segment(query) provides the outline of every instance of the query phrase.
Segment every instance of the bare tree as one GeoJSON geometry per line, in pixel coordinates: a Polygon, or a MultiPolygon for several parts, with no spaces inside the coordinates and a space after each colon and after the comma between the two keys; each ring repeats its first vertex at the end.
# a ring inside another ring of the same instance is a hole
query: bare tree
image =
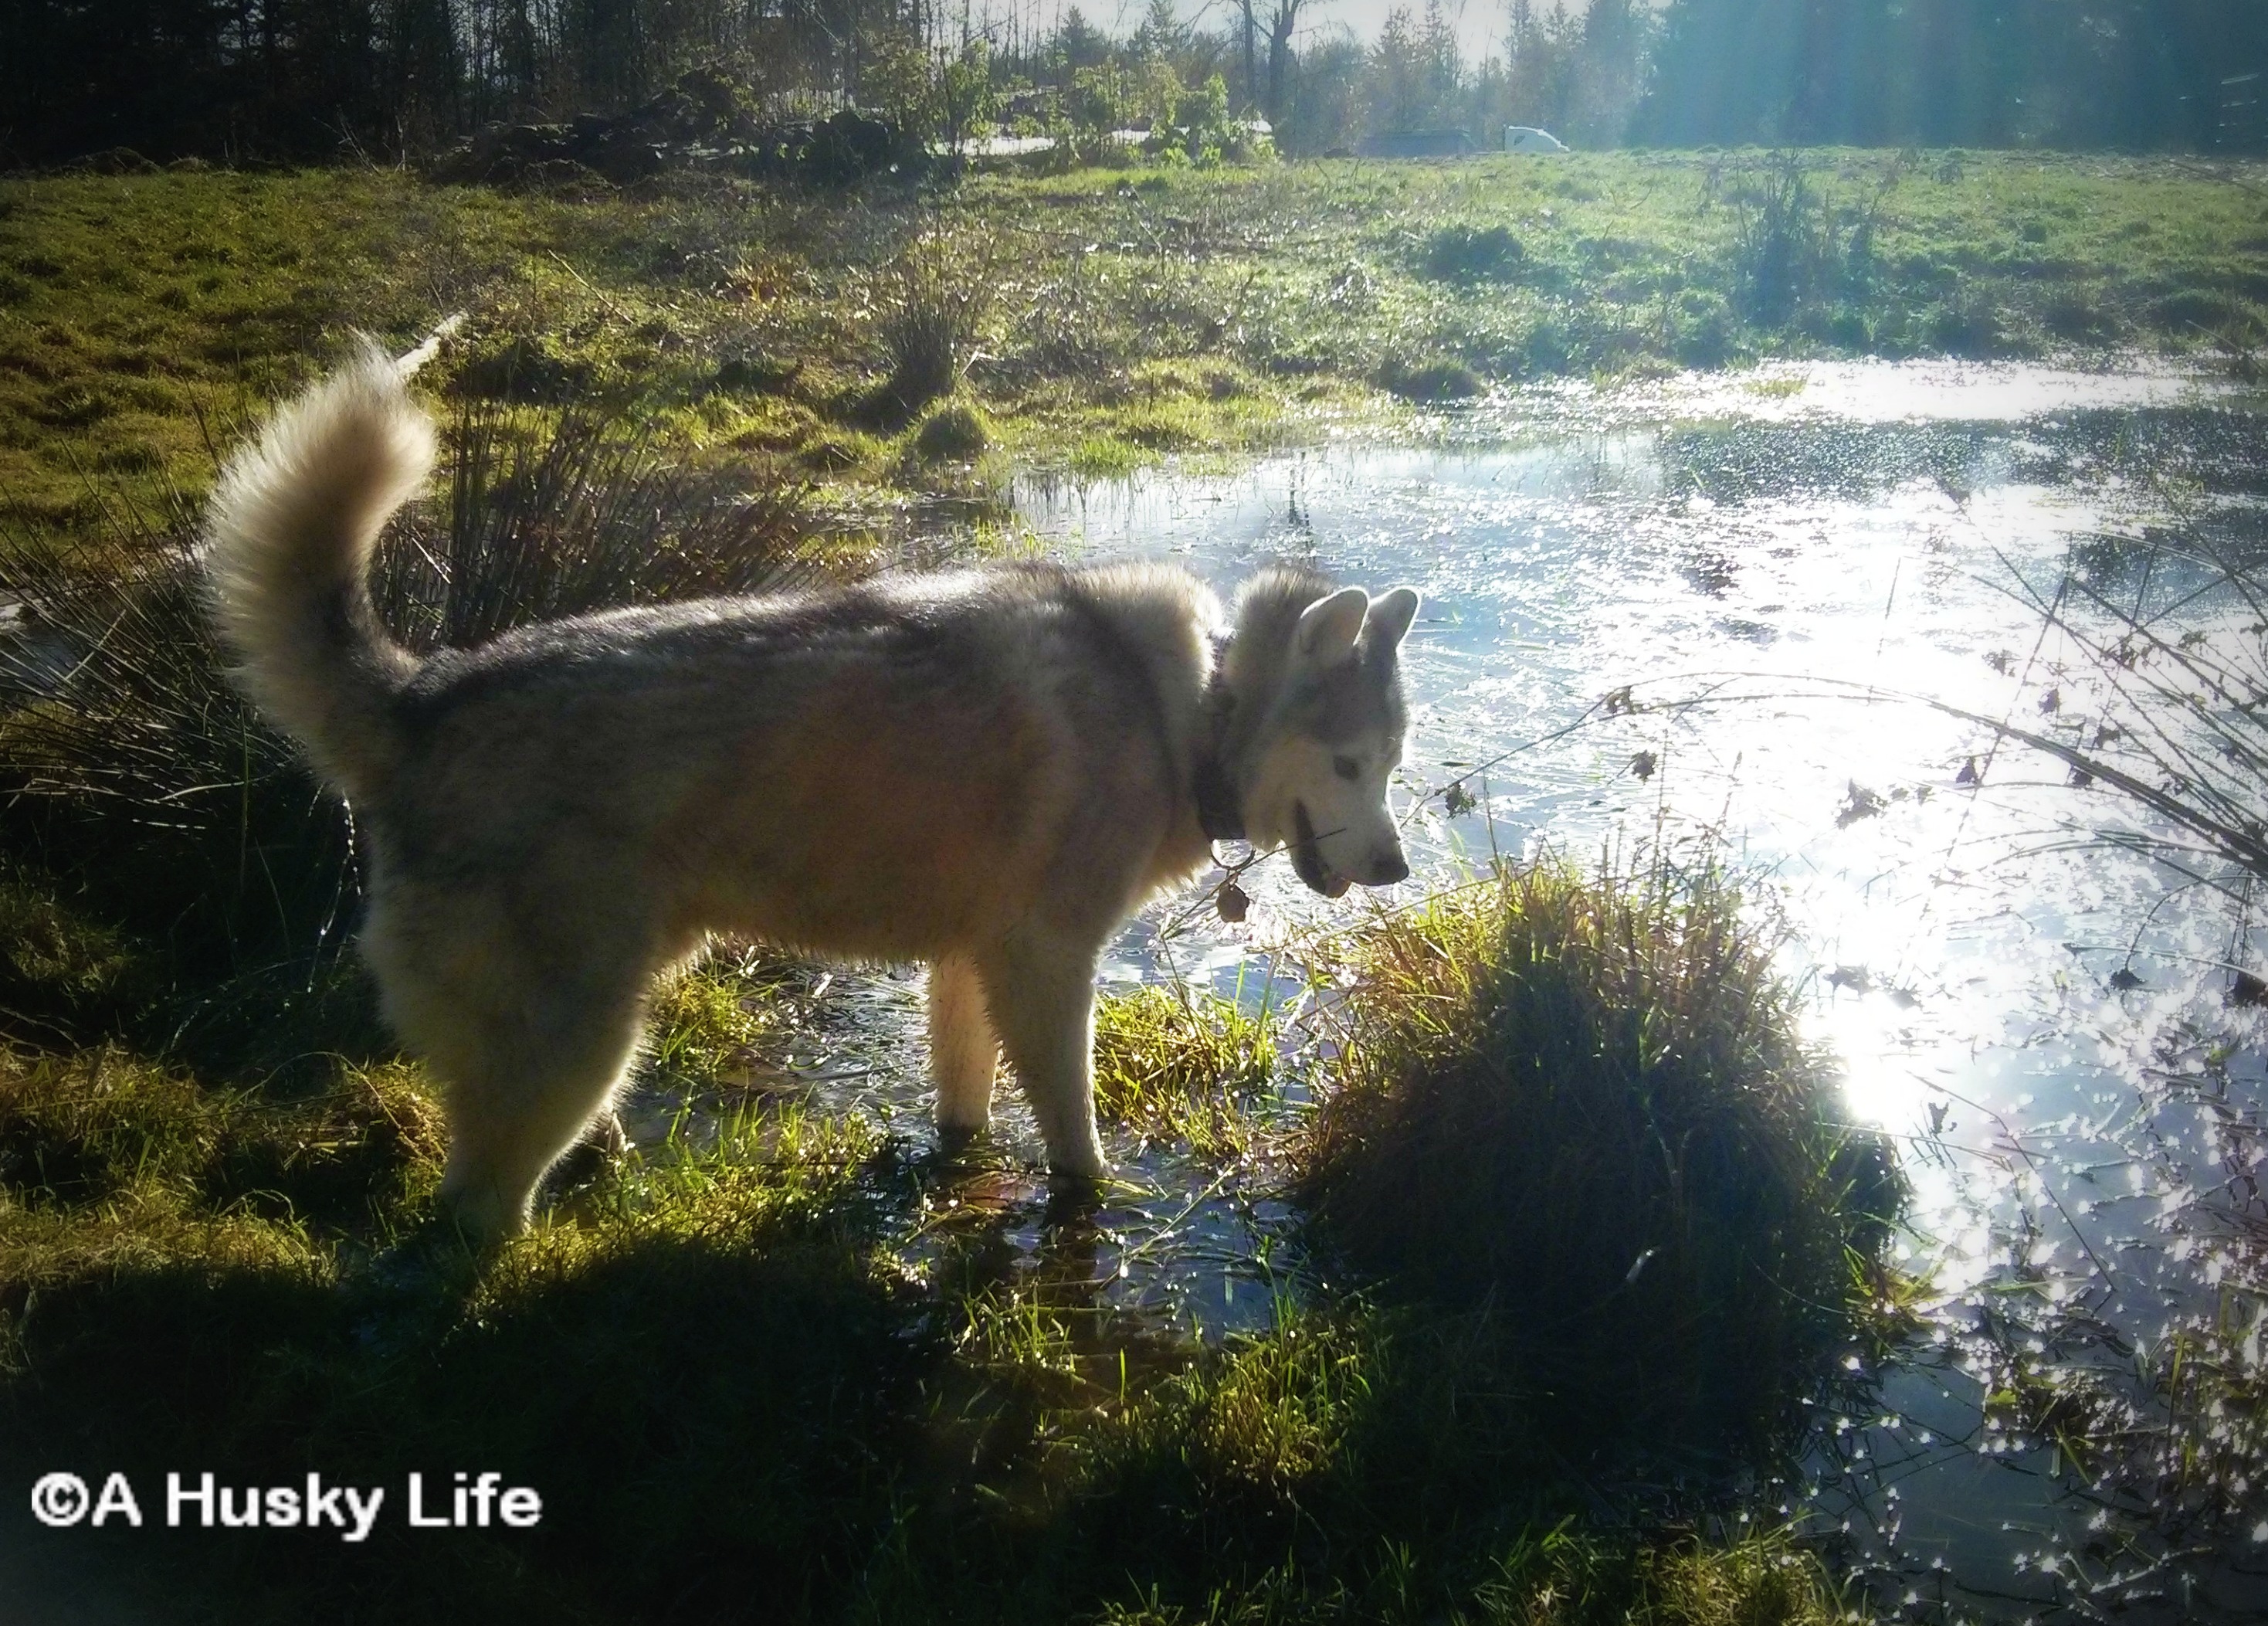
{"type": "Polygon", "coordinates": [[[1272,0],[1272,8],[1269,0],[1235,0],[1241,18],[1245,100],[1248,107],[1256,101],[1271,124],[1281,122],[1285,107],[1286,83],[1291,63],[1291,42],[1299,16],[1309,0],[1272,0]],[[1265,93],[1260,92],[1257,62],[1257,38],[1264,30],[1269,44],[1265,93]]]}
{"type": "Polygon", "coordinates": [[[1283,113],[1285,80],[1289,63],[1291,33],[1303,0],[1277,0],[1274,15],[1270,22],[1267,92],[1264,113],[1272,124],[1283,113]]]}
{"type": "Polygon", "coordinates": [[[1243,99],[1248,110],[1257,100],[1256,48],[1257,21],[1255,10],[1259,0],[1237,0],[1242,21],[1241,40],[1243,70],[1243,99]]]}

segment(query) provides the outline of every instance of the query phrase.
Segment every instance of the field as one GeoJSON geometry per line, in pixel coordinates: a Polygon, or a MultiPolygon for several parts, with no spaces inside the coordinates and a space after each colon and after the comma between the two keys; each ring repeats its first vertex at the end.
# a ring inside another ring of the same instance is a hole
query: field
{"type": "Polygon", "coordinates": [[[1731,365],[1771,353],[2102,354],[2115,348],[2224,351],[2246,366],[2268,331],[2268,193],[2176,162],[2021,154],[1738,153],[1491,159],[1447,165],[1332,162],[1253,169],[1085,170],[1057,177],[980,176],[948,196],[789,196],[724,183],[571,197],[428,187],[395,172],[42,177],[0,181],[0,521],[67,543],[96,528],[105,504],[151,509],[210,479],[215,448],[359,328],[404,344],[450,312],[468,313],[467,342],[453,358],[458,393],[538,404],[593,391],[637,401],[643,420],[722,459],[776,458],[858,499],[983,484],[985,447],[1015,462],[1103,474],[1168,454],[1246,449],[1395,421],[1405,403],[1454,402],[1513,381],[1731,365]],[[961,395],[975,410],[923,439],[938,392],[961,395]]]}
{"type": "MultiPolygon", "coordinates": [[[[1015,469],[1094,476],[1327,437],[1432,434],[1461,403],[1521,381],[1628,376],[1797,353],[2180,354],[2248,370],[2268,337],[2268,192],[2172,162],[1976,153],[1746,153],[977,175],[948,194],[802,195],[694,181],[565,196],[435,188],[398,173],[73,174],[0,180],[0,583],[36,611],[0,729],[0,1468],[129,1474],[148,1504],[167,1470],[215,1469],[231,1488],[497,1471],[546,1497],[541,1531],[210,1534],[81,1530],[41,1564],[132,1575],[112,1601],[164,1618],[1200,1622],[1824,1622],[1857,1606],[1786,1524],[1784,1474],[1802,1412],[1900,1334],[1915,1288],[1884,1263],[1900,1187],[1881,1149],[1836,1128],[1829,1062],[1803,1051],[1771,964],[1770,905],[1705,854],[1654,854],[1611,875],[1502,868],[1358,931],[1300,945],[1314,998],[1297,1022],[1175,987],[1105,1006],[1101,1089],[1118,1134],[1231,1174],[1285,1212],[1262,1322],[1230,1334],[1110,1306],[1097,1286],[1146,1247],[1018,1184],[992,1151],[957,1158],[865,1117],[777,1105],[753,1083],[823,1040],[818,970],[735,947],[662,994],[639,1094],[683,1110],[624,1157],[578,1153],[553,1179],[549,1221],[494,1260],[471,1261],[430,1225],[443,1126],[420,1068],[390,1050],[342,938],[355,870],[341,815],[227,692],[184,579],[194,504],[229,444],[363,329],[403,346],[454,311],[468,322],[433,373],[455,494],[509,488],[547,554],[441,500],[385,559],[380,599],[414,641],[459,641],[562,607],[859,570],[921,532],[967,552],[1020,546],[1001,491],[1015,469]]],[[[0,1530],[0,1569],[43,1537],[16,1501],[0,1530]]]]}

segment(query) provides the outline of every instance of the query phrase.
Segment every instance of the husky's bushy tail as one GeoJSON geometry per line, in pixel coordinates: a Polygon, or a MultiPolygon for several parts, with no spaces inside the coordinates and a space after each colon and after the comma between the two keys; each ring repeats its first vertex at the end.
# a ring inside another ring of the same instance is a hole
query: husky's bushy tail
{"type": "Polygon", "coordinates": [[[399,747],[388,703],[418,663],[387,634],[377,618],[367,583],[372,552],[387,520],[424,483],[437,456],[434,425],[404,388],[406,376],[434,351],[438,334],[398,362],[368,342],[357,359],[278,410],[254,442],[230,460],[210,504],[209,565],[220,634],[238,662],[236,678],[268,718],[302,743],[324,775],[352,796],[364,796],[387,776],[399,747]]]}

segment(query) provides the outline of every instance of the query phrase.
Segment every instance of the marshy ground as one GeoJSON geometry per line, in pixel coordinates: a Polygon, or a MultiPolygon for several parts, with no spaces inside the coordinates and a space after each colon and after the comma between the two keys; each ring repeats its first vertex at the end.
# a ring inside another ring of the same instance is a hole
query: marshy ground
{"type": "MultiPolygon", "coordinates": [[[[406,526],[383,567],[383,602],[424,643],[472,639],[530,615],[866,567],[875,558],[1052,545],[1087,482],[1173,459],[1167,511],[1254,479],[1268,513],[1206,540],[1166,522],[1125,545],[1194,547],[1232,574],[1242,550],[1320,546],[1349,568],[1432,559],[1461,627],[1483,603],[1537,653],[1565,631],[1550,610],[1642,581],[1700,604],[1712,649],[1855,635],[1786,614],[1773,550],[1856,514],[2018,489],[2003,453],[1929,429],[1745,440],[1674,403],[1649,455],[1687,522],[1763,468],[1811,503],[1742,513],[1737,524],[1676,523],[1615,508],[1633,459],[1580,424],[1590,484],[1552,462],[1506,520],[1450,479],[1410,486],[1405,535],[1330,519],[1332,466],[1275,474],[1347,432],[1406,442],[1520,434],[1542,403],[1513,382],[1616,381],[1676,397],[1678,368],[1845,351],[2079,357],[2145,349],[2242,373],[2268,297],[2268,211],[2255,177],[2170,165],[1969,154],[1755,154],[980,177],[947,197],[848,200],[733,188],[551,196],[431,188],[396,174],[43,177],[0,182],[0,518],[18,612],[0,745],[12,794],[0,879],[0,1456],[11,1475],[334,1479],[495,1468],[546,1497],[537,1533],[416,1533],[382,1526],[366,1548],[299,1533],[43,1532],[14,1503],[9,1550],[120,1574],[154,1618],[1818,1621],[1978,1610],[1974,1595],[1905,1600],[1896,1565],[1842,1538],[1811,1482],[1873,1418],[1901,1340],[1970,1341],[2015,1449],[2106,1467],[2160,1424],[2072,1373],[2101,1305],[2055,1260],[1964,1282],[1953,1315],[1901,1243],[1896,1163],[1923,1181],[1936,1151],[1906,1125],[1852,1113],[1770,900],[1786,892],[1664,829],[1604,874],[1483,855],[1602,793],[1638,804],[1705,762],[1672,665],[1598,646],[1523,691],[1501,648],[1438,629],[1419,657],[1449,680],[1410,788],[1446,845],[1444,890],[1359,923],[1296,915],[1264,870],[1241,938],[1202,894],[1150,920],[1112,967],[1101,1095],[1125,1184],[1098,1204],[1027,1171],[1012,1118],[993,1143],[939,1155],[918,1120],[917,983],[733,950],[662,995],[651,1053],[610,1163],[594,1152],[562,1169],[549,1224],[479,1270],[422,1230],[443,1134],[415,1064],[390,1053],[343,934],[352,917],[350,831],[223,686],[181,588],[179,514],[263,401],[305,377],[351,324],[407,338],[455,309],[472,314],[436,387],[453,405],[451,498],[406,526]],[[1551,684],[1607,695],[1615,764],[1476,766],[1557,718],[1551,684]],[[1553,536],[1552,507],[1638,521],[1653,573],[1504,539],[1553,536]]],[[[2176,1416],[2256,1415],[2257,1282],[2231,1249],[2218,1343],[2184,1321],[2176,1416]]],[[[2117,436],[2026,419],[2016,475],[2172,466],[2213,514],[2242,506],[2242,477],[2153,457],[2141,418],[2117,436]]],[[[2194,1429],[2178,1489],[2228,1526],[2253,1496],[2258,1438],[2194,1429]]],[[[1894,374],[1764,371],[1735,386],[1749,410],[1897,385],[1894,374]]],[[[1865,839],[1922,803],[1913,786],[1852,778],[1842,830],[1865,839]]],[[[2245,1045],[2206,1036],[2229,1118],[2247,1123],[2245,1045]]],[[[1828,1024],[1860,1085],[1881,1086],[1874,1030],[1828,1024]]],[[[1398,491],[1409,471],[1365,466],[1342,489],[1398,491]]],[[[2125,581],[2139,552],[2103,552],[2095,581],[2125,581]]]]}

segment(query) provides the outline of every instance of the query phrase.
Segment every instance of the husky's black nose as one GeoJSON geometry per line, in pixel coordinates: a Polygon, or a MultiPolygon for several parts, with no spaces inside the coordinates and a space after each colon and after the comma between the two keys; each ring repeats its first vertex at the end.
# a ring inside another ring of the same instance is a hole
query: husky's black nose
{"type": "Polygon", "coordinates": [[[1371,865],[1371,873],[1366,883],[1373,886],[1390,885],[1407,878],[1410,871],[1403,855],[1397,852],[1373,854],[1371,865]]]}

